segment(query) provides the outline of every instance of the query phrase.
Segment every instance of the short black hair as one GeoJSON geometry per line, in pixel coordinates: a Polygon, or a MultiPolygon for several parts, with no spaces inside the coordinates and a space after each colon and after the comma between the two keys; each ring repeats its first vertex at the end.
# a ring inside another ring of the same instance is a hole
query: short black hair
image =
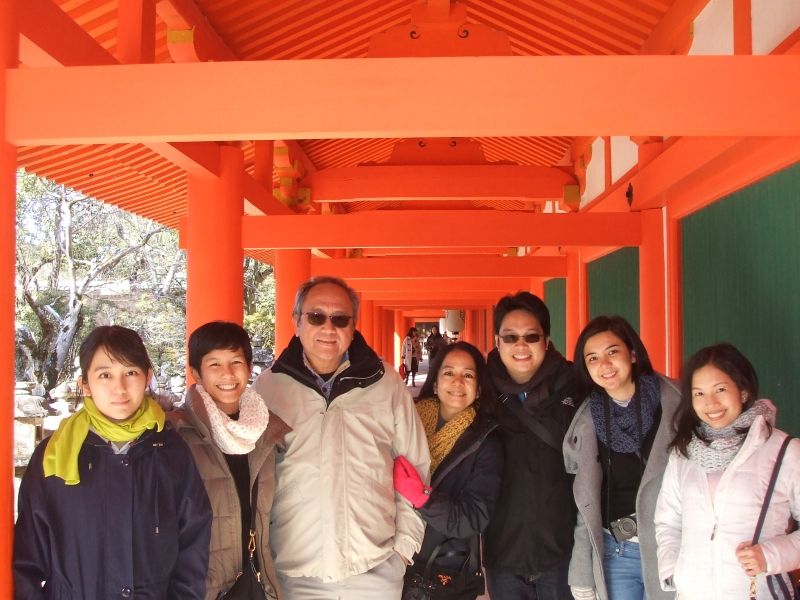
{"type": "Polygon", "coordinates": [[[244,328],[234,322],[218,321],[212,321],[197,328],[190,335],[188,343],[188,358],[190,367],[200,372],[203,357],[212,351],[220,349],[235,350],[240,349],[244,354],[248,365],[252,365],[253,352],[249,335],[244,328]]]}
{"type": "Polygon", "coordinates": [[[494,330],[495,334],[499,334],[500,328],[503,320],[508,313],[517,310],[523,310],[532,314],[539,322],[546,337],[550,337],[550,314],[547,307],[540,297],[526,291],[520,291],[513,295],[508,295],[501,298],[494,308],[493,317],[494,330]]]}
{"type": "Polygon", "coordinates": [[[117,325],[107,325],[94,328],[82,342],[78,352],[81,375],[85,382],[88,377],[88,373],[91,362],[98,350],[103,349],[112,357],[121,363],[138,367],[145,373],[152,370],[152,364],[143,342],[138,333],[132,329],[117,325]]]}
{"type": "Polygon", "coordinates": [[[578,397],[582,400],[592,390],[599,390],[599,386],[592,380],[585,363],[584,356],[584,349],[588,340],[595,335],[608,331],[612,333],[622,340],[631,354],[635,356],[635,361],[632,365],[631,372],[632,379],[637,385],[641,374],[651,375],[654,371],[646,349],[639,335],[627,320],[620,316],[613,316],[601,315],[591,320],[579,335],[573,356],[573,367],[575,375],[578,397]]]}

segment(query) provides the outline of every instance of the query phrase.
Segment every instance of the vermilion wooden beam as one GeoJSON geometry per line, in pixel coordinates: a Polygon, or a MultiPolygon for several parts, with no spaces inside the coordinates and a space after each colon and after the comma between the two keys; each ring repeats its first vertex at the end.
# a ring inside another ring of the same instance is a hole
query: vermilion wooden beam
{"type": "Polygon", "coordinates": [[[190,174],[219,176],[220,150],[219,144],[212,142],[180,142],[176,143],[160,142],[148,144],[149,148],[190,174]]]}
{"type": "Polygon", "coordinates": [[[271,187],[266,187],[254,179],[253,176],[245,172],[243,175],[244,185],[243,189],[245,198],[256,208],[266,215],[294,215],[295,213],[288,207],[280,202],[273,196],[271,187]]]}
{"type": "MultiPolygon", "coordinates": [[[[115,57],[97,43],[94,38],[50,0],[27,0],[15,2],[18,6],[20,32],[31,43],[39,48],[62,65],[110,65],[118,62],[115,57]]],[[[26,54],[21,54],[20,60],[26,64],[26,54]]]]}
{"type": "Polygon", "coordinates": [[[155,0],[118,0],[118,9],[117,44],[116,55],[119,62],[127,64],[148,63],[154,62],[155,50],[155,34],[156,22],[155,0]]]}
{"type": "Polygon", "coordinates": [[[567,274],[566,258],[562,257],[498,257],[476,256],[468,261],[454,258],[440,257],[420,257],[416,257],[411,268],[407,259],[395,257],[360,259],[311,259],[311,275],[334,275],[348,280],[355,279],[404,279],[478,277],[563,277],[567,274]]]}
{"type": "Polygon", "coordinates": [[[420,303],[426,305],[437,303],[443,306],[454,304],[460,308],[461,304],[468,302],[475,304],[481,304],[485,305],[498,299],[502,294],[486,292],[463,292],[441,293],[427,293],[423,295],[419,292],[411,291],[399,291],[395,292],[364,292],[362,297],[369,300],[382,303],[391,302],[420,303]]]}
{"type": "Polygon", "coordinates": [[[328,248],[405,247],[419,245],[418,225],[423,222],[428,230],[437,232],[436,236],[428,236],[424,241],[425,246],[523,246],[538,245],[635,246],[641,242],[640,216],[636,213],[538,214],[509,211],[477,210],[459,211],[375,211],[337,215],[308,215],[249,217],[243,218],[243,242],[246,249],[265,248],[328,248]]]}
{"type": "Polygon", "coordinates": [[[249,61],[16,70],[8,74],[8,134],[11,142],[22,145],[128,142],[276,139],[484,136],[599,135],[800,136],[800,112],[795,109],[800,90],[800,55],[778,56],[525,56],[249,61]],[[577,81],[593,92],[590,111],[582,94],[563,94],[564,87],[577,81]],[[283,89],[299,89],[313,81],[314,94],[275,94],[273,86],[279,80],[283,89]]]}
{"type": "Polygon", "coordinates": [[[366,257],[371,256],[385,256],[429,254],[460,255],[471,254],[506,255],[509,253],[509,247],[430,247],[424,247],[392,248],[373,248],[361,249],[362,256],[366,257]]]}
{"type": "MultiPolygon", "coordinates": [[[[722,196],[800,160],[800,137],[752,138],[682,138],[670,143],[664,151],[638,171],[620,180],[607,193],[600,196],[583,210],[610,212],[625,210],[628,205],[625,195],[628,184],[632,186],[634,195],[633,210],[641,210],[674,204],[679,197],[682,206],[685,201],[696,209],[722,196]],[[700,188],[707,190],[711,181],[716,181],[719,191],[712,191],[709,197],[700,188]]],[[[677,208],[676,216],[686,215],[686,208],[677,208]]]]}
{"type": "MultiPolygon", "coordinates": [[[[152,150],[191,174],[196,175],[219,175],[219,156],[221,145],[211,142],[181,142],[175,143],[157,142],[146,145],[152,150]]],[[[266,187],[259,182],[251,175],[245,172],[243,176],[243,190],[246,201],[255,209],[265,215],[291,215],[296,213],[273,197],[270,187],[266,187]]]]}
{"type": "Polygon", "coordinates": [[[411,309],[407,311],[403,311],[405,316],[415,318],[419,320],[437,320],[440,318],[444,318],[444,314],[443,310],[417,309],[411,309]]]}
{"type": "Polygon", "coordinates": [[[707,162],[704,168],[683,180],[672,188],[667,203],[671,215],[676,218],[682,218],[727,195],[800,161],[800,138],[750,138],[744,140],[714,160],[707,162]]]}
{"type": "Polygon", "coordinates": [[[531,281],[530,277],[499,277],[447,278],[446,277],[433,279],[356,279],[348,283],[357,291],[366,293],[371,292],[387,292],[400,291],[435,292],[484,291],[503,292],[529,289],[531,281]]]}
{"type": "Polygon", "coordinates": [[[576,185],[575,179],[563,170],[552,167],[509,165],[428,165],[398,166],[389,165],[323,169],[311,178],[312,200],[316,202],[343,202],[379,198],[393,201],[411,199],[474,199],[511,198],[521,200],[535,200],[562,199],[564,185],[576,185]]]}
{"type": "Polygon", "coordinates": [[[641,54],[668,54],[672,52],[682,39],[689,36],[693,22],[710,0],[675,0],[653,30],[641,49],[641,54]]]}
{"type": "Polygon", "coordinates": [[[388,310],[401,310],[405,312],[412,310],[424,310],[461,309],[484,309],[498,298],[484,301],[479,301],[453,297],[451,298],[440,298],[430,301],[423,299],[417,301],[399,300],[393,300],[375,301],[375,305],[380,304],[381,307],[388,310]]]}
{"type": "Polygon", "coordinates": [[[193,0],[158,0],[156,7],[159,16],[168,26],[168,43],[170,54],[175,62],[204,61],[210,60],[221,61],[235,61],[238,57],[222,39],[193,0]]]}

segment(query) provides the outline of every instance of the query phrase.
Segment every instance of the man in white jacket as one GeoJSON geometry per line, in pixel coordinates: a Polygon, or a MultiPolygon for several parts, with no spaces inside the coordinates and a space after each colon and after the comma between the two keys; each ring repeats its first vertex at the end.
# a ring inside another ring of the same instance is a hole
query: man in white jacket
{"type": "Polygon", "coordinates": [[[348,600],[400,598],[406,565],[420,547],[425,525],[409,503],[394,493],[392,475],[393,457],[403,454],[427,482],[430,458],[426,437],[409,392],[393,368],[388,369],[355,329],[359,298],[340,278],[316,277],[299,287],[294,308],[296,335],[268,372],[261,374],[253,385],[271,409],[293,429],[287,434],[285,451],[277,453],[275,497],[270,519],[270,541],[284,598],[291,600],[334,598],[348,600]]]}

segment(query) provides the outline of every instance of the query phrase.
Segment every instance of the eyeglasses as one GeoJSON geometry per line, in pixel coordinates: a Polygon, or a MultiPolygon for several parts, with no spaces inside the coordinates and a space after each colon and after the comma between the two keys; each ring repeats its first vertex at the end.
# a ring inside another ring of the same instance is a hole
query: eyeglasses
{"type": "Polygon", "coordinates": [[[499,335],[499,337],[504,343],[509,344],[516,344],[521,337],[526,343],[531,344],[537,343],[545,337],[544,334],[536,333],[529,333],[524,335],[514,334],[509,334],[499,335]]]}
{"type": "Polygon", "coordinates": [[[306,316],[309,324],[313,326],[322,326],[329,318],[334,327],[342,329],[348,327],[353,317],[349,315],[338,314],[334,315],[328,315],[318,312],[306,312],[301,314],[306,316]]]}

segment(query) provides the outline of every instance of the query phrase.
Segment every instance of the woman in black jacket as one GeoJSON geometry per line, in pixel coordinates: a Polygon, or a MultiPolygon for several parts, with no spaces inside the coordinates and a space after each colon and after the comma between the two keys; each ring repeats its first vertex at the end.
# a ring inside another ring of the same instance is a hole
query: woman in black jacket
{"type": "Polygon", "coordinates": [[[402,599],[447,597],[472,600],[485,592],[480,563],[480,535],[488,523],[498,494],[503,463],[503,451],[499,440],[494,432],[496,425],[491,417],[495,400],[484,358],[476,347],[464,341],[443,348],[436,356],[421,391],[417,408],[425,429],[431,452],[431,487],[424,486],[416,472],[404,457],[397,457],[395,465],[395,489],[415,505],[427,526],[421,549],[413,558],[414,563],[407,571],[402,599]]]}

